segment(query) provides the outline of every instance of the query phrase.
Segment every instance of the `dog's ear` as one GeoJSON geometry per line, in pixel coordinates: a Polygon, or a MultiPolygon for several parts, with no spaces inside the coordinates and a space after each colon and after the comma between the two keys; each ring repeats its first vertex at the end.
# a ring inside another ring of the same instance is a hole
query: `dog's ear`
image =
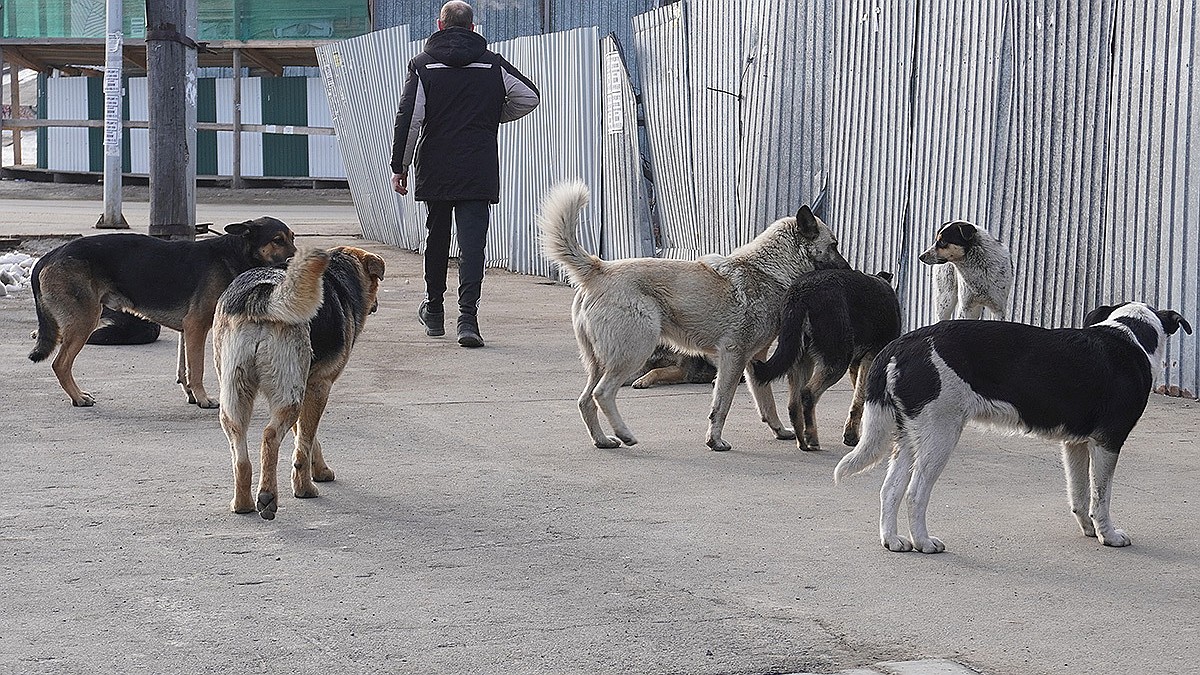
{"type": "Polygon", "coordinates": [[[1191,335],[1192,329],[1189,323],[1177,312],[1173,310],[1159,310],[1155,312],[1161,323],[1166,334],[1172,335],[1182,327],[1186,334],[1191,335]]]}
{"type": "Polygon", "coordinates": [[[385,264],[383,259],[376,255],[368,253],[363,260],[364,267],[369,275],[375,279],[380,280],[384,278],[385,268],[385,264]]]}
{"type": "Polygon", "coordinates": [[[255,224],[254,221],[246,221],[239,223],[235,223],[225,226],[224,232],[238,236],[248,237],[251,231],[251,227],[255,224]]]}
{"type": "Polygon", "coordinates": [[[1084,326],[1090,326],[1101,322],[1107,319],[1111,314],[1115,310],[1124,303],[1116,305],[1102,305],[1093,309],[1086,314],[1083,321],[1084,326]]]}
{"type": "Polygon", "coordinates": [[[970,242],[975,236],[976,228],[973,224],[963,221],[956,221],[954,224],[963,240],[970,242]]]}
{"type": "Polygon", "coordinates": [[[876,273],[875,275],[886,282],[891,283],[895,276],[890,272],[881,270],[876,273]]]}
{"type": "Polygon", "coordinates": [[[799,231],[802,237],[809,240],[816,239],[820,232],[817,220],[808,205],[803,205],[798,211],[795,217],[799,231]]]}

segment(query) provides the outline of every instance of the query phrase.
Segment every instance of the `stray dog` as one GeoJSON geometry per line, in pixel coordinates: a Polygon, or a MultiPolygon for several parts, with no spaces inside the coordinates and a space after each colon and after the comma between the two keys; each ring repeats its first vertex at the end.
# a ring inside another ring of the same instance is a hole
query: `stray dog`
{"type": "MultiPolygon", "coordinates": [[[[696,261],[643,258],[604,261],[586,252],[579,244],[576,233],[579,214],[589,199],[585,184],[575,181],[554,186],[543,202],[539,222],[543,252],[561,268],[578,290],[572,305],[573,325],[588,379],[578,402],[582,418],[597,447],[610,448],[638,442],[616,408],[615,397],[621,385],[637,372],[661,342],[685,353],[714,355],[717,373],[706,445],[717,452],[731,448],[720,436],[738,383],[751,358],[767,348],[779,330],[779,310],[787,290],[801,274],[824,268],[849,268],[830,229],[805,206],[794,216],[778,220],[752,241],[726,256],[710,255],[696,261]],[[603,410],[616,436],[603,434],[597,411],[603,410]]],[[[769,385],[749,383],[761,417],[781,439],[795,437],[779,420],[769,385]]]]}
{"type": "Polygon", "coordinates": [[[248,269],[282,263],[295,254],[294,234],[283,222],[269,216],[226,226],[226,235],[199,241],[167,241],[145,235],[128,233],[101,234],[73,240],[43,255],[33,269],[32,282],[38,325],[35,345],[28,358],[37,363],[47,358],[61,342],[52,368],[74,406],[94,406],[95,398],[77,385],[72,374],[73,362],[100,322],[102,307],[123,310],[180,332],[176,378],[191,402],[208,409],[218,406],[217,400],[209,397],[203,386],[205,345],[218,298],[235,276],[248,269]]]}
{"type": "Polygon", "coordinates": [[[100,326],[93,331],[87,340],[87,344],[96,345],[137,345],[153,343],[159,338],[161,331],[161,325],[125,312],[104,307],[102,311],[100,326]]]}
{"type": "Polygon", "coordinates": [[[763,382],[771,382],[787,372],[790,390],[788,409],[799,449],[807,451],[820,449],[815,417],[815,407],[822,394],[849,370],[854,393],[843,436],[844,444],[857,445],[868,371],[875,357],[889,342],[900,335],[900,310],[896,293],[888,282],[891,274],[869,275],[853,270],[822,270],[803,275],[789,291],[782,312],[782,324],[776,349],[769,360],[753,362],[753,376],[763,382]]]}
{"type": "Polygon", "coordinates": [[[997,320],[1005,320],[1007,303],[1014,281],[1013,263],[1008,249],[985,230],[964,221],[953,221],[942,226],[933,245],[919,256],[920,262],[935,266],[934,282],[936,302],[939,320],[959,318],[980,319],[984,308],[990,309],[997,320]]]}
{"type": "Polygon", "coordinates": [[[384,274],[384,260],[378,256],[354,247],[337,247],[328,251],[310,250],[286,269],[260,268],[240,274],[220,297],[214,321],[214,352],[220,387],[220,421],[230,443],[236,487],[230,510],[242,514],[256,509],[250,493],[252,470],[248,455],[247,433],[255,398],[260,391],[268,401],[271,421],[264,430],[260,456],[260,480],[256,508],[264,519],[274,519],[278,506],[277,463],[280,444],[289,427],[295,430],[292,478],[293,494],[300,499],[319,496],[315,481],[333,481],[334,473],[324,460],[321,446],[315,435],[332,386],[344,368],[367,317],[377,308],[378,285],[384,274]]]}
{"type": "Polygon", "coordinates": [[[1102,308],[1090,316],[1099,323],[1083,328],[1047,329],[1009,322],[951,321],[917,329],[890,343],[878,356],[868,374],[862,441],[836,465],[835,482],[858,473],[891,456],[881,493],[880,535],[882,544],[891,551],[943,552],[944,543],[928,534],[925,517],[931,491],[968,421],[975,420],[1000,428],[1060,441],[1071,509],[1086,537],[1097,537],[1105,546],[1128,546],[1132,540],[1112,523],[1109,514],[1113,472],[1122,446],[1144,410],[1151,387],[1161,372],[1165,341],[1181,327],[1191,335],[1191,326],[1174,310],[1157,310],[1141,302],[1102,308]],[[897,535],[897,515],[902,497],[908,500],[911,541],[897,535]]]}
{"type": "Polygon", "coordinates": [[[711,384],[716,376],[716,367],[704,355],[688,354],[677,351],[665,345],[659,345],[632,381],[624,383],[636,389],[650,388],[655,386],[690,383],[701,384],[711,384]]]}

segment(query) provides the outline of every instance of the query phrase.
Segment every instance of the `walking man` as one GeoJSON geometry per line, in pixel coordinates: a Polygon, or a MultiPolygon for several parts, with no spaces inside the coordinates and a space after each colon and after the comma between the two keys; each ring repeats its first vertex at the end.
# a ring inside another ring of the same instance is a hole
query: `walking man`
{"type": "Polygon", "coordinates": [[[451,0],[442,7],[437,23],[439,30],[428,38],[424,51],[410,61],[404,90],[396,118],[391,162],[393,189],[401,195],[408,194],[409,164],[415,166],[414,199],[426,202],[428,212],[424,272],[426,295],[417,312],[428,336],[444,336],[444,302],[452,222],[456,224],[460,250],[457,337],[463,347],[483,347],[477,316],[484,273],[484,252],[489,221],[489,206],[499,201],[500,183],[497,133],[499,124],[522,118],[539,104],[539,93],[535,85],[499,55],[487,50],[487,41],[474,31],[473,9],[465,1],[451,0]]]}

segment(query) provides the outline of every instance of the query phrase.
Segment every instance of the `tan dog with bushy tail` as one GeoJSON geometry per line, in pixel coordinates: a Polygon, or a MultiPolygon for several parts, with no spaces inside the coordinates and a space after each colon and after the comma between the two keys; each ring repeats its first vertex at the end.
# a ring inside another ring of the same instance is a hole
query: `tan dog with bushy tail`
{"type": "MultiPolygon", "coordinates": [[[[711,355],[718,366],[706,445],[718,451],[732,447],[720,437],[736,387],[751,358],[766,349],[779,331],[779,311],[786,292],[799,276],[816,269],[849,268],[830,229],[805,206],[793,217],[778,219],[754,240],[725,256],[710,255],[695,261],[643,258],[605,261],[584,251],[577,239],[578,216],[590,197],[583,182],[573,181],[554,186],[543,202],[539,222],[543,250],[578,288],[571,310],[575,332],[588,380],[578,402],[582,416],[596,447],[609,448],[638,442],[616,408],[615,397],[622,384],[639,371],[661,342],[685,353],[711,355]],[[616,436],[608,436],[601,428],[598,411],[604,411],[616,436]]],[[[770,387],[747,379],[762,418],[782,440],[795,435],[779,421],[770,387]]]]}

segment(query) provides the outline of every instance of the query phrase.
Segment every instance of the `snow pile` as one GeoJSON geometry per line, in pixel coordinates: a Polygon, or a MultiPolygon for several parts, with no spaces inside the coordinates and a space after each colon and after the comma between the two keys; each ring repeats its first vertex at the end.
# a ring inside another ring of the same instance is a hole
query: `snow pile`
{"type": "Polygon", "coordinates": [[[30,255],[18,252],[11,252],[0,255],[0,297],[19,292],[29,286],[32,269],[38,259],[30,255]]]}

